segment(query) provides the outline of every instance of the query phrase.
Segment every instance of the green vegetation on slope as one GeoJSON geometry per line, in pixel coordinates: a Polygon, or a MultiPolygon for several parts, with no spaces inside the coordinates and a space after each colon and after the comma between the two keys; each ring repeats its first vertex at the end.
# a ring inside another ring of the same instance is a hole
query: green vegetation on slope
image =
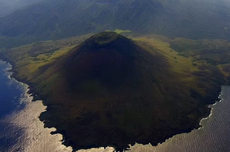
{"type": "Polygon", "coordinates": [[[113,31],[119,34],[126,33],[128,33],[132,31],[130,30],[126,30],[116,29],[113,31]]]}

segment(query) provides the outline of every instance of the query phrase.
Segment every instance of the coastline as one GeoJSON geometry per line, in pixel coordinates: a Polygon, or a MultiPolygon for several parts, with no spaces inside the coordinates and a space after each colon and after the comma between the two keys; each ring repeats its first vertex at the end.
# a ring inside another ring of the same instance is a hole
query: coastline
{"type": "Polygon", "coordinates": [[[24,79],[24,81],[19,79],[18,76],[17,78],[15,73],[17,72],[14,69],[13,62],[11,62],[3,58],[4,59],[0,58],[0,62],[4,62],[2,63],[7,64],[11,67],[6,68],[5,71],[5,72],[10,74],[8,74],[8,78],[12,81],[13,80],[25,88],[25,93],[23,93],[27,96],[24,98],[28,98],[28,100],[34,101],[34,94],[30,93],[31,91],[31,86],[30,86],[28,81],[27,83],[24,79]]]}
{"type": "MultiPolygon", "coordinates": [[[[205,121],[212,118],[213,112],[215,106],[222,101],[223,92],[224,87],[226,87],[227,86],[222,86],[221,89],[221,91],[218,98],[220,100],[218,100],[214,103],[206,106],[211,109],[209,115],[205,116],[204,117],[200,119],[199,123],[199,127],[193,129],[187,132],[183,132],[175,135],[171,137],[166,139],[164,142],[160,142],[156,145],[151,145],[150,143],[145,145],[138,143],[133,144],[135,145],[128,145],[130,146],[128,151],[131,152],[137,152],[141,151],[150,152],[148,151],[154,152],[158,152],[158,150],[157,150],[159,146],[164,147],[164,145],[171,141],[178,136],[187,135],[192,133],[193,132],[201,130],[205,128],[205,121]]],[[[165,150],[164,152],[166,152],[165,150]]]]}
{"type": "Polygon", "coordinates": [[[220,101],[215,103],[216,104],[211,105],[212,109],[212,114],[210,114],[208,118],[202,119],[201,124],[203,126],[198,129],[195,129],[189,133],[185,133],[176,135],[172,138],[168,139],[163,143],[156,146],[149,145],[145,146],[141,145],[142,144],[137,144],[131,147],[131,151],[129,152],[136,152],[140,151],[147,152],[185,152],[183,151],[190,152],[198,151],[209,152],[228,151],[230,150],[230,146],[228,146],[229,141],[230,139],[228,135],[230,131],[229,124],[230,120],[225,120],[229,117],[229,113],[228,108],[230,104],[230,86],[222,86],[222,90],[220,95],[221,99],[220,101]]]}
{"type": "Polygon", "coordinates": [[[219,103],[221,103],[223,99],[222,100],[224,89],[226,86],[222,86],[221,89],[221,91],[218,97],[219,100],[212,104],[208,105],[208,108],[212,109],[210,110],[210,114],[208,116],[201,119],[199,125],[201,126],[197,129],[199,130],[203,128],[204,127],[203,124],[204,121],[211,118],[213,114],[214,107],[219,103]]]}
{"type": "Polygon", "coordinates": [[[19,149],[24,152],[32,152],[30,151],[37,152],[45,151],[64,152],[72,152],[72,148],[64,146],[62,143],[63,136],[60,134],[51,135],[51,132],[55,131],[55,128],[44,128],[44,123],[39,120],[38,116],[39,116],[41,112],[45,111],[46,106],[43,106],[42,101],[35,101],[37,102],[33,102],[27,103],[26,107],[21,111],[20,112],[16,112],[9,116],[5,118],[5,122],[9,123],[13,126],[15,126],[19,128],[24,131],[20,138],[18,139],[18,143],[8,151],[14,151],[19,149]]]}
{"type": "Polygon", "coordinates": [[[61,134],[57,134],[53,135],[50,133],[56,131],[56,129],[54,128],[45,128],[44,126],[44,122],[40,121],[39,117],[42,112],[46,111],[46,106],[44,106],[41,100],[34,100],[33,96],[30,92],[30,86],[14,77],[13,72],[13,67],[11,63],[5,60],[0,60],[3,64],[6,64],[10,66],[5,69],[7,76],[10,81],[14,81],[18,84],[23,87],[23,92],[24,92],[21,96],[20,100],[20,104],[25,104],[25,108],[24,106],[23,109],[17,110],[10,114],[4,117],[1,121],[3,123],[10,124],[9,128],[18,128],[18,130],[23,130],[22,134],[19,136],[18,143],[9,149],[9,151],[13,151],[17,150],[38,152],[46,150],[42,148],[46,147],[50,147],[50,150],[56,149],[55,152],[71,152],[73,148],[69,147],[66,147],[66,146],[62,144],[63,137],[61,134]],[[44,143],[41,142],[45,140],[48,141],[52,141],[51,145],[50,142],[44,143]],[[34,143],[30,142],[34,140],[34,143]]]}
{"type": "Polygon", "coordinates": [[[28,81],[24,79],[19,79],[21,78],[17,77],[17,71],[15,69],[15,63],[6,57],[2,54],[0,52],[0,61],[4,62],[5,63],[10,65],[11,67],[7,69],[6,70],[12,74],[8,75],[10,76],[10,79],[15,79],[17,82],[27,86],[27,90],[26,93],[33,97],[32,100],[32,101],[41,100],[42,100],[40,96],[39,98],[37,94],[36,95],[34,88],[33,90],[33,85],[28,81]]]}
{"type": "MultiPolygon", "coordinates": [[[[22,136],[18,139],[18,143],[8,150],[10,151],[21,150],[27,152],[33,151],[34,152],[48,151],[61,152],[72,152],[72,147],[66,147],[63,143],[63,136],[60,134],[51,134],[57,130],[54,128],[50,128],[44,127],[44,122],[40,121],[39,117],[41,113],[46,111],[46,106],[44,106],[42,100],[34,100],[33,95],[29,93],[30,91],[30,86],[16,79],[13,75],[13,71],[11,63],[1,60],[0,61],[10,66],[4,70],[7,72],[7,76],[10,81],[14,81],[19,84],[24,88],[23,98],[20,99],[20,103],[24,103],[25,107],[22,110],[13,112],[13,113],[3,118],[2,122],[10,124],[11,127],[16,127],[23,130],[22,136]]],[[[77,152],[113,152],[114,148],[110,147],[102,148],[83,149],[77,152]]]]}
{"type": "MultiPolygon", "coordinates": [[[[40,100],[43,104],[43,100],[46,100],[41,98],[35,91],[35,89],[33,89],[33,85],[29,82],[25,80],[21,79],[17,77],[17,72],[14,67],[15,67],[13,63],[14,62],[7,61],[6,59],[2,61],[6,62],[4,63],[8,63],[11,65],[11,69],[8,69],[8,72],[11,72],[10,78],[15,80],[23,85],[25,85],[27,88],[26,93],[31,97],[31,101],[35,101],[40,100]]],[[[197,126],[192,129],[186,130],[188,131],[183,131],[179,133],[177,133],[170,137],[168,137],[162,142],[158,142],[156,145],[162,144],[166,142],[170,139],[177,135],[183,134],[185,133],[189,133],[193,131],[194,130],[198,130],[203,127],[202,126],[201,122],[204,120],[209,118],[212,114],[212,107],[210,106],[214,105],[220,101],[212,101],[215,103],[207,105],[207,108],[209,108],[209,114],[208,112],[206,117],[206,115],[201,118],[200,117],[199,124],[198,123],[197,126]]],[[[78,150],[79,152],[90,151],[88,152],[94,151],[103,150],[107,151],[113,149],[112,147],[111,147],[104,148],[94,148],[83,150],[78,150]]],[[[54,134],[52,134],[50,133],[57,130],[55,129],[49,132],[51,136],[55,135],[59,135],[62,134],[58,132],[54,134]]],[[[37,116],[40,122],[41,122],[40,118],[40,114],[46,111],[47,110],[44,110],[37,116]]],[[[133,146],[138,145],[147,146],[149,145],[135,143],[133,146]]],[[[62,145],[66,147],[63,140],[63,136],[62,139],[60,139],[62,145]]],[[[51,128],[47,127],[46,125],[44,129],[49,129],[51,128]]],[[[47,106],[42,105],[45,107],[47,106]]],[[[132,147],[131,145],[130,147],[132,147]]]]}

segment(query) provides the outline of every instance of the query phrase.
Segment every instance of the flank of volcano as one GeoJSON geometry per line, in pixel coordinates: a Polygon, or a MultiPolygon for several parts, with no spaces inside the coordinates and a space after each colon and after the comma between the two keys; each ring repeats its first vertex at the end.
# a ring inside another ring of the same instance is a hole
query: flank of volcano
{"type": "Polygon", "coordinates": [[[128,148],[130,144],[138,143],[155,145],[178,133],[188,132],[195,128],[198,128],[200,119],[208,115],[210,111],[207,105],[215,102],[220,92],[220,84],[215,81],[206,81],[205,75],[200,75],[196,74],[192,71],[185,74],[171,69],[172,65],[160,50],[153,49],[149,49],[132,40],[113,32],[102,32],[91,37],[79,45],[73,48],[54,62],[38,69],[32,81],[30,81],[31,88],[43,101],[47,107],[47,111],[43,112],[40,117],[47,127],[54,127],[57,129],[56,133],[62,133],[64,137],[64,144],[72,146],[74,150],[105,146],[113,146],[116,150],[121,151],[128,148]]]}

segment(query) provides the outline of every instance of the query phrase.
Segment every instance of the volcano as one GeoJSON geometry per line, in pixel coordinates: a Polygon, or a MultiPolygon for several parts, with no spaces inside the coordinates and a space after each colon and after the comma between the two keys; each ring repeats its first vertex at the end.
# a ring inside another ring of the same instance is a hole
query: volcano
{"type": "MultiPolygon", "coordinates": [[[[221,90],[210,89],[208,97],[202,93],[207,91],[205,87],[201,88],[193,87],[200,79],[188,79],[193,82],[185,82],[181,75],[171,70],[171,66],[166,57],[154,48],[145,47],[132,40],[113,32],[104,32],[94,35],[79,45],[70,50],[67,54],[59,58],[53,63],[40,68],[31,84],[33,90],[43,101],[47,107],[47,111],[43,112],[40,117],[47,127],[54,127],[58,130],[52,133],[61,133],[64,137],[64,145],[71,146],[76,150],[97,147],[113,146],[118,152],[128,148],[130,144],[138,143],[155,145],[178,133],[187,132],[199,126],[200,119],[208,114],[210,110],[207,106],[208,102],[215,100],[217,94],[213,94],[221,90]]],[[[210,88],[219,88],[214,86],[210,88]]]]}

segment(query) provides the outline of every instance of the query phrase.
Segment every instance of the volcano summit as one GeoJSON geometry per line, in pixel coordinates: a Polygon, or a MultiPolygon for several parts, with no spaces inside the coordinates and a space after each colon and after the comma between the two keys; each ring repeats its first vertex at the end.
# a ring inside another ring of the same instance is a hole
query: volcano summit
{"type": "MultiPolygon", "coordinates": [[[[41,98],[47,107],[47,111],[43,112],[40,117],[47,127],[54,127],[57,129],[56,133],[61,133],[64,137],[64,144],[72,146],[74,150],[105,146],[113,146],[116,150],[121,151],[128,148],[130,144],[138,143],[155,145],[178,133],[187,132],[199,126],[200,119],[209,114],[210,110],[207,105],[215,102],[220,91],[220,83],[214,80],[206,81],[205,75],[192,72],[185,74],[179,71],[172,70],[172,66],[168,59],[163,53],[156,49],[147,47],[123,36],[113,32],[102,32],[91,37],[79,45],[73,48],[54,62],[39,68],[31,79],[23,77],[24,81],[28,81],[33,92],[41,98]]],[[[20,80],[20,72],[16,72],[15,76],[20,80]]]]}

